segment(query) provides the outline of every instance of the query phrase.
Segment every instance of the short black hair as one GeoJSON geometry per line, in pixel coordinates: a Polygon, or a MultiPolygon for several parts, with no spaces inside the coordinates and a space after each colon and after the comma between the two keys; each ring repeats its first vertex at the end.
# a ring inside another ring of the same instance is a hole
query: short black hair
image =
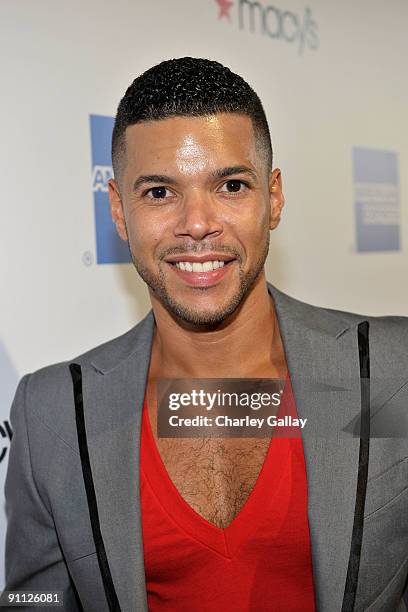
{"type": "Polygon", "coordinates": [[[259,97],[244,79],[219,62],[201,58],[184,57],[163,61],[149,69],[136,78],[128,88],[118,107],[112,137],[112,162],[115,179],[119,180],[126,151],[125,131],[128,126],[147,121],[155,121],[173,117],[201,117],[223,112],[244,114],[251,118],[255,135],[265,156],[268,175],[272,168],[273,153],[269,129],[265,113],[259,97]]]}

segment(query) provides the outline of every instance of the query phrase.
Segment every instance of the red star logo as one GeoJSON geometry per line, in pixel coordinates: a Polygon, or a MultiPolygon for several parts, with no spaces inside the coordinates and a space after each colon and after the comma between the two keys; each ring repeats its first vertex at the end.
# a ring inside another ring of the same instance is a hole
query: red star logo
{"type": "Polygon", "coordinates": [[[216,0],[217,5],[218,4],[219,8],[219,12],[218,19],[225,17],[229,19],[231,18],[230,13],[231,7],[233,6],[234,2],[231,0],[216,0]]]}

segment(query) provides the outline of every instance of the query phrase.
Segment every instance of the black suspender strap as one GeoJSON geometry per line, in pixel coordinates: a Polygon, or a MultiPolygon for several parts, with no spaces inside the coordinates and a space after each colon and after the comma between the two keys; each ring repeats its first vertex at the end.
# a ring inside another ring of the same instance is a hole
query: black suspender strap
{"type": "Polygon", "coordinates": [[[350,612],[354,611],[357,590],[363,532],[365,499],[366,494],[369,460],[370,418],[370,368],[369,345],[369,324],[367,320],[358,324],[358,338],[360,373],[361,405],[359,457],[357,485],[355,508],[349,559],[342,608],[342,612],[350,612]]]}
{"type": "Polygon", "coordinates": [[[105,592],[110,612],[121,612],[121,610],[113,582],[107,558],[101,531],[94,485],[91,468],[87,442],[87,438],[84,415],[82,387],[82,377],[81,366],[72,362],[69,366],[73,382],[77,435],[84,482],[86,491],[89,513],[99,566],[103,582],[105,592]]]}

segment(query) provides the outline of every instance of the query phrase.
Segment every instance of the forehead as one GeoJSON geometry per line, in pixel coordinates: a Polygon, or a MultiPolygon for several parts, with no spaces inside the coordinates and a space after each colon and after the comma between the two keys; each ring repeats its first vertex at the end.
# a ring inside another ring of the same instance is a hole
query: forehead
{"type": "Polygon", "coordinates": [[[252,121],[248,116],[235,113],[220,113],[204,117],[173,117],[162,120],[145,122],[129,126],[126,130],[126,147],[127,167],[134,170],[138,170],[147,167],[165,165],[169,167],[173,165],[180,167],[180,161],[196,161],[196,168],[221,164],[249,163],[255,166],[259,164],[252,121]]]}

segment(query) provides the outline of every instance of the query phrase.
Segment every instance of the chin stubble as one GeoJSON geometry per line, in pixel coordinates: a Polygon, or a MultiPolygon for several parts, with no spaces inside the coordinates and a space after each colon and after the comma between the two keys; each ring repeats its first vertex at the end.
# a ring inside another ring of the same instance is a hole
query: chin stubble
{"type": "MultiPolygon", "coordinates": [[[[160,269],[158,274],[154,275],[139,261],[134,257],[128,241],[128,246],[132,261],[138,273],[142,279],[154,293],[165,309],[172,315],[191,325],[198,326],[213,327],[218,325],[231,316],[241,303],[261,273],[263,269],[269,250],[269,230],[259,257],[249,272],[245,272],[239,267],[239,286],[236,292],[227,303],[212,311],[201,311],[197,308],[192,308],[178,301],[171,296],[167,290],[163,271],[160,269]]],[[[206,291],[210,289],[204,287],[197,287],[196,291],[206,291]]]]}

